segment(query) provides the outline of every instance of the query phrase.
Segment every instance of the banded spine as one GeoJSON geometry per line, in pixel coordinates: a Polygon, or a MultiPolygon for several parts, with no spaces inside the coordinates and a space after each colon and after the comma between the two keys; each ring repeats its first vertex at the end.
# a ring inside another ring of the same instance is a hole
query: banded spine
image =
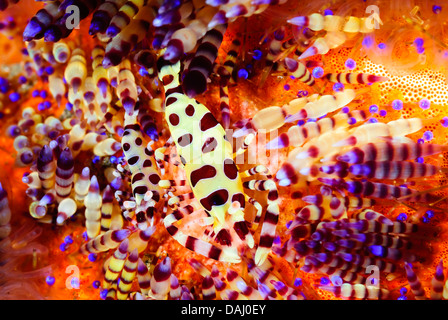
{"type": "Polygon", "coordinates": [[[81,246],[80,250],[83,254],[104,252],[117,247],[130,235],[130,230],[124,229],[118,230],[110,230],[101,235],[99,235],[85,243],[81,246]]]}
{"type": "Polygon", "coordinates": [[[63,15],[63,11],[59,11],[60,1],[54,1],[49,3],[48,3],[33,16],[28,23],[23,33],[23,37],[25,41],[30,41],[34,39],[39,39],[43,37],[46,30],[59,18],[63,15]]]}
{"type": "Polygon", "coordinates": [[[104,68],[108,68],[112,66],[116,66],[129,54],[133,47],[143,40],[156,14],[154,10],[151,6],[144,6],[137,14],[131,22],[106,45],[104,58],[102,63],[104,68]]]}
{"type": "Polygon", "coordinates": [[[155,266],[150,282],[150,290],[148,296],[154,299],[161,300],[166,300],[170,289],[171,279],[171,261],[169,257],[165,257],[164,259],[155,266]]]}
{"type": "Polygon", "coordinates": [[[122,271],[120,275],[120,280],[118,284],[117,295],[117,300],[125,300],[128,298],[130,291],[132,287],[132,283],[135,277],[136,277],[138,261],[138,253],[137,249],[133,249],[130,253],[126,260],[122,271]]]}
{"type": "Polygon", "coordinates": [[[70,149],[67,146],[60,154],[57,160],[56,170],[55,175],[56,175],[55,184],[55,189],[58,202],[65,198],[69,196],[72,190],[74,178],[74,160],[70,149]]]}
{"type": "Polygon", "coordinates": [[[67,66],[64,72],[64,77],[66,81],[70,86],[75,94],[77,93],[79,89],[83,87],[85,80],[87,76],[87,72],[85,54],[83,50],[79,48],[75,48],[73,51],[67,66]]]}
{"type": "Polygon", "coordinates": [[[11,211],[9,206],[8,195],[1,183],[0,184],[0,240],[7,238],[11,231],[10,219],[11,221],[11,211]]]}
{"type": "Polygon", "coordinates": [[[103,284],[103,288],[108,289],[112,286],[113,283],[117,281],[124,267],[125,262],[128,255],[128,239],[124,239],[117,248],[114,252],[113,256],[109,260],[104,278],[103,284]]]}
{"type": "Polygon", "coordinates": [[[55,182],[54,176],[55,177],[56,166],[52,149],[48,145],[44,145],[39,154],[37,160],[37,168],[39,179],[40,179],[42,188],[44,192],[51,190],[54,186],[55,182]]]}
{"type": "Polygon", "coordinates": [[[295,79],[297,79],[305,84],[309,86],[313,86],[315,84],[315,80],[311,73],[308,70],[304,64],[299,61],[286,57],[284,61],[286,68],[291,74],[295,79]]]}

